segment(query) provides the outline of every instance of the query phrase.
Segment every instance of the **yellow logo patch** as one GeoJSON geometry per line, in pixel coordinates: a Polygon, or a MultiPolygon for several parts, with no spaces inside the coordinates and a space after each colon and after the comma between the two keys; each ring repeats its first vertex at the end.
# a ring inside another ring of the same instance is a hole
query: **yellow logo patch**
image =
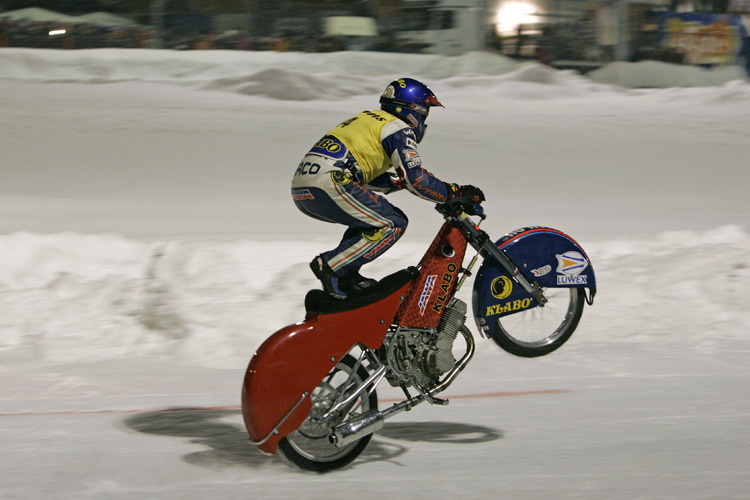
{"type": "Polygon", "coordinates": [[[385,228],[379,228],[381,229],[363,231],[363,237],[368,241],[374,243],[379,241],[383,239],[385,231],[385,228]]]}
{"type": "Polygon", "coordinates": [[[508,297],[511,293],[513,289],[512,281],[508,277],[504,276],[499,276],[492,281],[491,286],[491,292],[494,297],[498,299],[504,299],[508,297]]]}
{"type": "Polygon", "coordinates": [[[331,171],[331,177],[333,182],[338,185],[345,185],[351,183],[351,177],[342,171],[331,171]]]}

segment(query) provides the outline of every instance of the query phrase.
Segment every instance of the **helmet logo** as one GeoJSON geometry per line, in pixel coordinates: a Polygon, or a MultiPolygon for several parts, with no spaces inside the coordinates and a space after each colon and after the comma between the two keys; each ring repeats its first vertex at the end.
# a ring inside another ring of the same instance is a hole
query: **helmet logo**
{"type": "Polygon", "coordinates": [[[395,94],[395,88],[391,85],[389,85],[385,90],[383,94],[383,97],[388,98],[393,98],[395,94]]]}
{"type": "Polygon", "coordinates": [[[417,119],[413,114],[409,113],[407,116],[407,118],[413,125],[416,129],[419,125],[419,123],[417,119]]]}

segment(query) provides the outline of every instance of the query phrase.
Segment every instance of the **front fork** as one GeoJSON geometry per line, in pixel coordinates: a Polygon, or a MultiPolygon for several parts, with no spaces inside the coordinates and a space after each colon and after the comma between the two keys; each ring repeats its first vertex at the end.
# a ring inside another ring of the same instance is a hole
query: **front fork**
{"type": "Polygon", "coordinates": [[[480,255],[486,256],[488,255],[495,259],[514,281],[520,285],[537,303],[542,308],[548,301],[544,295],[541,287],[535,282],[531,282],[521,273],[519,268],[511,261],[509,257],[496,246],[489,238],[488,234],[479,228],[479,224],[475,224],[465,213],[455,218],[461,225],[467,235],[469,244],[479,252],[472,258],[466,272],[459,282],[459,287],[463,282],[480,255]]]}

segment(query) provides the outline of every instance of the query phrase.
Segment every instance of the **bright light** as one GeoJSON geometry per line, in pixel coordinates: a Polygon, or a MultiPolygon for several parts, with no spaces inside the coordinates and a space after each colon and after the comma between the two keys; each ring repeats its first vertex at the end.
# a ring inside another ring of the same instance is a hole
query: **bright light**
{"type": "Polygon", "coordinates": [[[517,28],[520,24],[525,24],[533,22],[532,14],[536,8],[531,4],[523,2],[512,1],[503,4],[497,13],[498,29],[500,33],[506,33],[515,32],[517,28]]]}
{"type": "Polygon", "coordinates": [[[53,30],[49,32],[49,36],[52,36],[64,34],[66,33],[66,30],[62,29],[58,30],[53,30]]]}

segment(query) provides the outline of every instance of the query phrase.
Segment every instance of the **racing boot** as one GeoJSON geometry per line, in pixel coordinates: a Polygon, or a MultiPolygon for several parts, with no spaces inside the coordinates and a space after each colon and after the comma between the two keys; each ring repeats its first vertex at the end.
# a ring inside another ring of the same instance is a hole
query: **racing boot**
{"type": "Polygon", "coordinates": [[[375,279],[362,277],[357,270],[352,270],[343,275],[339,281],[340,288],[347,293],[353,293],[366,291],[372,288],[372,287],[379,282],[375,279]]]}
{"type": "Polygon", "coordinates": [[[340,288],[338,277],[322,256],[317,255],[310,264],[310,267],[315,276],[321,281],[324,291],[333,297],[339,299],[343,299],[347,298],[347,294],[340,288]]]}

